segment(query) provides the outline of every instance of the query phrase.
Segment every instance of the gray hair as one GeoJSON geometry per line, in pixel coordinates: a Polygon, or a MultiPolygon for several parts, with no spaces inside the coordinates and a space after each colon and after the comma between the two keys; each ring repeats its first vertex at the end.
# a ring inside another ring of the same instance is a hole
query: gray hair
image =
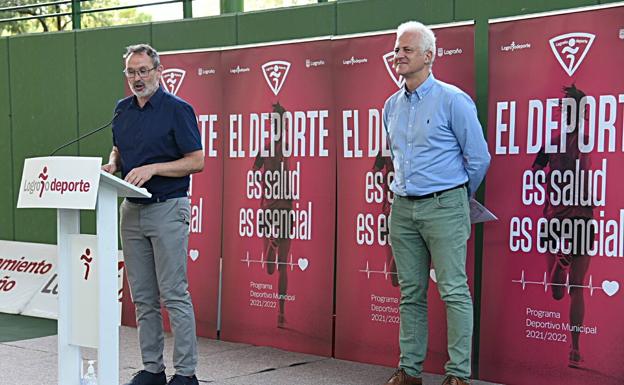
{"type": "Polygon", "coordinates": [[[152,60],[153,66],[156,67],[160,66],[160,61],[158,52],[148,44],[137,44],[126,47],[126,53],[122,56],[125,61],[131,54],[136,53],[144,53],[149,56],[152,60]]]}
{"type": "Polygon", "coordinates": [[[432,53],[432,57],[431,61],[435,60],[436,46],[436,38],[434,32],[429,28],[419,22],[413,21],[405,22],[398,26],[396,34],[397,34],[397,38],[406,32],[415,32],[419,34],[421,38],[420,43],[420,49],[422,53],[429,51],[432,53]]]}

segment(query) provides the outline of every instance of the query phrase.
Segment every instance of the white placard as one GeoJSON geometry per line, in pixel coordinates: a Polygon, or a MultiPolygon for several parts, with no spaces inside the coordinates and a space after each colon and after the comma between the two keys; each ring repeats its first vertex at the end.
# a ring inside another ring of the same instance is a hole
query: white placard
{"type": "MultiPolygon", "coordinates": [[[[58,279],[55,266],[54,272],[48,274],[49,278],[35,291],[31,293],[31,299],[21,313],[22,315],[53,319],[58,319],[58,279]]],[[[119,325],[121,325],[122,291],[123,287],[123,274],[124,268],[123,255],[121,251],[118,252],[118,261],[119,313],[119,325]]],[[[56,257],[56,246],[54,252],[56,257]]],[[[0,240],[0,245],[3,243],[0,240]]]]}
{"type": "Polygon", "coordinates": [[[58,276],[56,271],[46,282],[33,293],[30,300],[21,313],[22,315],[36,317],[51,319],[58,319],[58,276]]]}
{"type": "Polygon", "coordinates": [[[40,157],[25,160],[20,187],[17,208],[54,208],[77,209],[95,209],[100,175],[101,158],[95,157],[40,157]]]}
{"type": "Polygon", "coordinates": [[[0,312],[16,314],[22,313],[35,293],[48,281],[55,275],[57,259],[57,249],[56,245],[4,241],[0,241],[0,312]]]}

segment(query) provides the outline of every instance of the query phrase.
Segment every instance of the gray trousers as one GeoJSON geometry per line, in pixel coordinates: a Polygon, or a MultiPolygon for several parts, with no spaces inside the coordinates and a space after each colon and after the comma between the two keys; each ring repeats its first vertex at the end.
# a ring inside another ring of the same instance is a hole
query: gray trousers
{"type": "Polygon", "coordinates": [[[168,312],[174,337],[173,363],[177,374],[188,376],[195,374],[197,362],[197,344],[194,312],[188,287],[187,274],[187,255],[190,213],[190,202],[188,198],[176,198],[163,202],[143,205],[130,202],[126,200],[121,204],[121,234],[126,270],[132,297],[136,310],[138,333],[144,369],[155,374],[165,369],[163,358],[164,340],[163,321],[161,311],[161,300],[168,312]]]}

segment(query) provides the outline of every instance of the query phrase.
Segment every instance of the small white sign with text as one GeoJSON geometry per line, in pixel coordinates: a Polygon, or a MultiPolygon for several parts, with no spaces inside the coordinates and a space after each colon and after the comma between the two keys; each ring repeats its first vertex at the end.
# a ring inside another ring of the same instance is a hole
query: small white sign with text
{"type": "Polygon", "coordinates": [[[75,209],[94,209],[96,204],[98,187],[100,178],[101,158],[95,157],[39,157],[25,160],[20,187],[17,208],[52,208],[75,209]]]}

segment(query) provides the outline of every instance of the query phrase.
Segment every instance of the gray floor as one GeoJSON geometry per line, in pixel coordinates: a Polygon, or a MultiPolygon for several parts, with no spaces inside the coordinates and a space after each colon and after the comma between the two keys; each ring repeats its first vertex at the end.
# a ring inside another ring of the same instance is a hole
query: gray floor
{"type": "MultiPolygon", "coordinates": [[[[231,385],[253,384],[258,385],[383,385],[394,369],[385,367],[332,359],[318,356],[288,352],[277,349],[201,338],[199,342],[199,365],[197,373],[200,384],[231,385]]],[[[20,341],[0,343],[0,385],[57,385],[57,343],[56,336],[45,337],[20,341]]],[[[121,327],[120,344],[120,383],[123,384],[136,371],[141,369],[140,358],[137,346],[136,328],[121,327]]],[[[440,384],[443,378],[436,375],[425,375],[425,385],[440,384]]],[[[171,337],[167,336],[166,344],[167,367],[171,368],[171,337]]],[[[83,352],[86,357],[94,357],[96,352],[90,350],[83,352]]],[[[476,385],[485,385],[490,383],[479,381],[472,381],[476,385]]]]}

